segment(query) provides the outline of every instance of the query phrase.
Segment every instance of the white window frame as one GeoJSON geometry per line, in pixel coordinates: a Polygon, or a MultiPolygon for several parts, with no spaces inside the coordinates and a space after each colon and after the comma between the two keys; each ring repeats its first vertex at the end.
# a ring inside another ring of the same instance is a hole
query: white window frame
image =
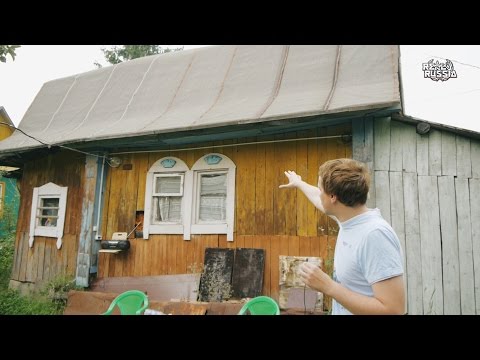
{"type": "Polygon", "coordinates": [[[227,234],[227,241],[233,241],[234,222],[235,184],[236,166],[228,157],[223,154],[217,153],[211,153],[200,157],[192,167],[194,183],[193,186],[194,191],[193,193],[191,217],[192,222],[191,227],[191,234],[227,234]],[[221,222],[217,221],[207,222],[198,220],[200,189],[200,175],[207,173],[227,173],[226,215],[226,220],[221,222]]]}
{"type": "Polygon", "coordinates": [[[191,199],[191,191],[192,175],[187,165],[179,158],[169,156],[157,160],[151,167],[147,173],[145,195],[144,217],[143,238],[148,239],[150,234],[184,234],[184,240],[190,240],[190,211],[188,211],[188,203],[187,199],[191,199]],[[156,178],[160,177],[175,176],[182,175],[182,194],[163,194],[162,196],[182,196],[181,207],[182,219],[182,223],[172,223],[152,224],[151,219],[153,212],[152,206],[153,202],[153,196],[161,196],[159,194],[154,193],[154,185],[156,178]]]}
{"type": "Polygon", "coordinates": [[[50,182],[40,187],[35,187],[33,190],[32,205],[31,210],[29,248],[33,247],[34,239],[35,236],[40,236],[57,238],[56,246],[58,250],[62,247],[62,243],[64,228],[67,197],[68,187],[62,187],[50,182]],[[59,198],[59,205],[57,222],[56,226],[42,226],[38,224],[39,208],[42,198],[59,198]]]}

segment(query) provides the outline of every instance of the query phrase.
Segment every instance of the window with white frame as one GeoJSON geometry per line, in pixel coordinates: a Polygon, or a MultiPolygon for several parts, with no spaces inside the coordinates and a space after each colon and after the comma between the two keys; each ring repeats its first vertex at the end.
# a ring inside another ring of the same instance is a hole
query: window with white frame
{"type": "Polygon", "coordinates": [[[184,234],[188,233],[189,240],[189,217],[185,216],[187,212],[186,198],[191,198],[191,173],[185,163],[181,160],[175,157],[164,157],[154,163],[147,173],[145,201],[145,210],[143,231],[144,239],[148,239],[149,234],[184,234]]]}
{"type": "Polygon", "coordinates": [[[68,188],[59,186],[53,183],[49,183],[39,187],[34,188],[33,193],[31,213],[29,246],[33,247],[34,237],[37,236],[52,237],[57,238],[56,246],[59,250],[62,245],[65,218],[67,194],[68,188]]]}
{"type": "Polygon", "coordinates": [[[212,153],[204,156],[197,161],[192,168],[194,181],[193,188],[192,215],[191,234],[227,234],[227,241],[233,241],[234,213],[235,185],[235,176],[236,166],[229,158],[222,154],[212,153]]]}

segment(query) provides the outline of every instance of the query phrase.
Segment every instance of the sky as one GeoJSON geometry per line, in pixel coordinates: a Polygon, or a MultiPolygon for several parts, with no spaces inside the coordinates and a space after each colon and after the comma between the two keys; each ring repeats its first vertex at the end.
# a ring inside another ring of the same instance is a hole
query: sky
{"type": "MultiPolygon", "coordinates": [[[[400,45],[403,101],[404,114],[429,121],[480,132],[480,118],[476,108],[480,101],[480,45],[400,45]],[[458,77],[442,81],[434,81],[430,78],[425,78],[421,65],[431,60],[445,63],[447,59],[451,61],[458,77]]],[[[110,65],[105,61],[101,48],[110,48],[110,45],[24,45],[16,50],[17,57],[13,62],[9,56],[6,63],[0,63],[0,106],[4,107],[15,125],[19,124],[25,113],[44,83],[48,81],[96,69],[93,62],[98,62],[103,65],[110,65]]],[[[207,45],[160,45],[172,48],[183,46],[185,50],[207,45]]]]}

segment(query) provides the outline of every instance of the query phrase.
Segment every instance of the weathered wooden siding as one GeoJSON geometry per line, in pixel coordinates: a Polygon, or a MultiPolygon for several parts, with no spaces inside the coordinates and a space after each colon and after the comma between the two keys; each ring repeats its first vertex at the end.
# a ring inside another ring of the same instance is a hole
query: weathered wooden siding
{"type": "MultiPolygon", "coordinates": [[[[480,314],[480,141],[453,134],[447,131],[432,130],[426,135],[417,135],[414,126],[384,118],[374,120],[373,135],[374,161],[373,165],[374,195],[370,205],[378,207],[397,233],[401,241],[405,256],[408,314],[480,314]]],[[[354,158],[364,161],[370,156],[370,149],[365,142],[354,141],[354,158]]],[[[355,129],[366,129],[365,124],[354,124],[354,140],[362,137],[369,138],[367,132],[356,134],[355,129]]]]}
{"type": "Polygon", "coordinates": [[[279,185],[286,183],[285,170],[294,170],[310,183],[317,184],[319,165],[329,159],[352,156],[351,144],[342,142],[339,138],[256,144],[240,146],[222,147],[217,145],[290,139],[345,134],[351,134],[351,124],[346,124],[267,137],[250,138],[203,144],[195,144],[195,148],[206,145],[207,149],[121,155],[124,164],[132,164],[131,170],[123,170],[123,166],[108,170],[106,196],[102,217],[102,235],[105,240],[111,237],[113,232],[131,230],[135,225],[135,211],[143,210],[144,204],[146,173],[153,163],[162,157],[170,155],[180,158],[190,167],[203,155],[212,152],[226,154],[236,165],[236,202],[234,242],[226,242],[226,235],[192,235],[191,241],[185,241],[181,235],[151,235],[148,240],[132,239],[130,251],[117,254],[100,253],[98,272],[99,277],[156,275],[189,273],[202,270],[205,247],[243,248],[242,247],[266,249],[264,284],[263,293],[278,299],[279,255],[292,255],[319,256],[326,260],[332,257],[338,228],[336,224],[314,208],[301,192],[285,189],[279,189],[279,185]]]}
{"type": "Polygon", "coordinates": [[[76,153],[68,152],[60,152],[41,159],[27,163],[24,169],[21,185],[21,200],[17,227],[16,244],[11,279],[23,283],[30,283],[36,286],[60,276],[75,276],[77,258],[78,240],[80,229],[83,188],[82,187],[84,175],[85,157],[76,153]],[[33,188],[41,186],[51,181],[60,186],[68,186],[68,190],[64,231],[63,244],[61,249],[56,248],[56,238],[36,237],[32,248],[28,248],[29,231],[33,188]]]}

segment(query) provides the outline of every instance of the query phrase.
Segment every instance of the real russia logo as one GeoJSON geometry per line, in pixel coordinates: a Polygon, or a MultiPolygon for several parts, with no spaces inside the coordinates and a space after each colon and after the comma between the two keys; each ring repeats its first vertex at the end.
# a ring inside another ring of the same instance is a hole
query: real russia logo
{"type": "Polygon", "coordinates": [[[428,63],[422,63],[422,69],[424,73],[424,78],[429,78],[435,81],[446,81],[452,78],[457,78],[457,74],[454,68],[453,64],[450,60],[446,59],[446,62],[439,62],[438,59],[435,63],[432,58],[428,63]]]}

